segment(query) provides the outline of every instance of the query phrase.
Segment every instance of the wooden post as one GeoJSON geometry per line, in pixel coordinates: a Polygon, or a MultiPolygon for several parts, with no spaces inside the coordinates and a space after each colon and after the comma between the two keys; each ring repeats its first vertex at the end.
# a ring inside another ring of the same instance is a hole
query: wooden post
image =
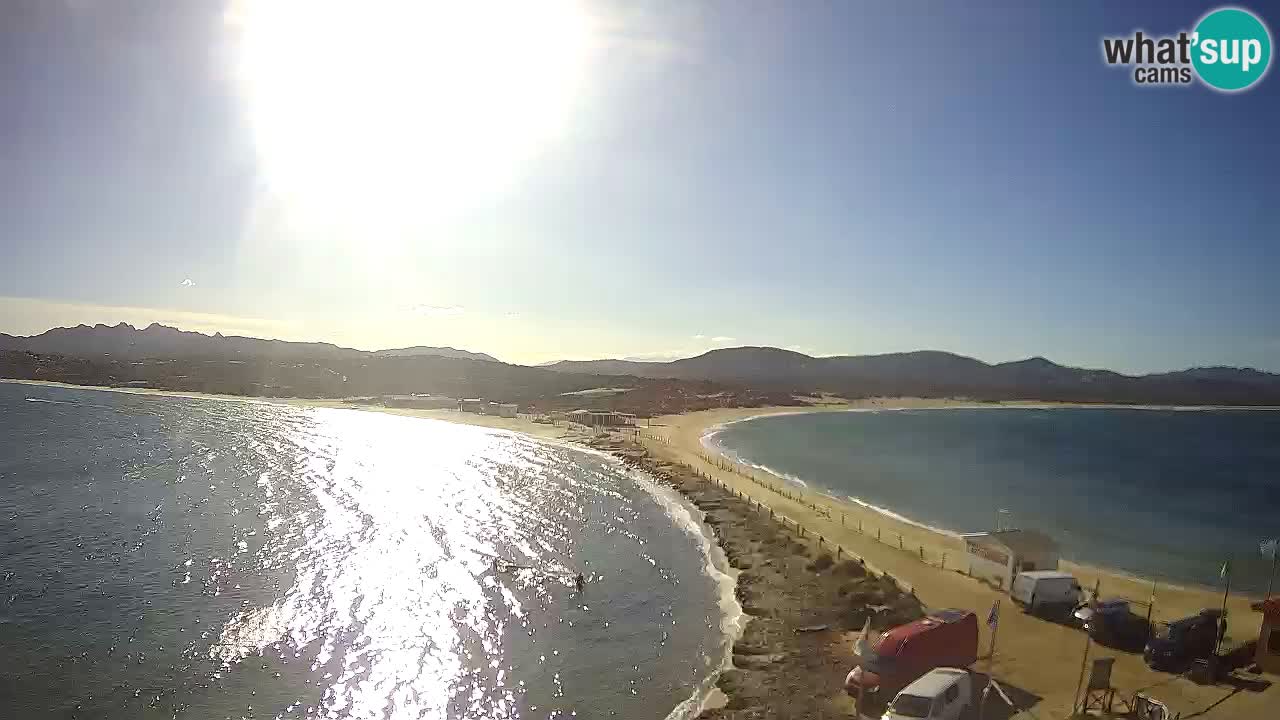
{"type": "MultiPolygon", "coordinates": [[[[1076,712],[1077,702],[1081,707],[1084,703],[1079,698],[1083,685],[1091,640],[1091,635],[1087,632],[1085,634],[1085,641],[1077,688],[1073,700],[1073,713],[1076,712]]],[[[1095,586],[1091,604],[1096,604],[1099,593],[1100,580],[1095,580],[1095,586]]]]}
{"type": "Polygon", "coordinates": [[[1222,604],[1222,615],[1217,628],[1216,633],[1217,642],[1215,642],[1214,653],[1215,656],[1219,653],[1222,639],[1224,634],[1222,631],[1225,625],[1227,610],[1227,605],[1231,582],[1231,570],[1229,559],[1224,565],[1223,571],[1226,581],[1222,604]]]}
{"type": "Polygon", "coordinates": [[[1273,561],[1271,567],[1271,571],[1264,602],[1270,599],[1272,594],[1277,567],[1277,561],[1280,560],[1280,545],[1273,545],[1271,550],[1273,561]]]}
{"type": "Polygon", "coordinates": [[[1000,613],[1001,599],[996,599],[996,621],[995,625],[992,629],[991,637],[988,656],[988,662],[989,676],[993,673],[989,672],[993,669],[994,658],[998,629],[1000,625],[1000,613]]]}

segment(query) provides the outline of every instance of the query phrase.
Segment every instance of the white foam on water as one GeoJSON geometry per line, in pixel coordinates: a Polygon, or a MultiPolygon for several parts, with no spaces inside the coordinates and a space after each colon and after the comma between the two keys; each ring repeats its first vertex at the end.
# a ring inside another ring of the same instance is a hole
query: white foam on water
{"type": "Polygon", "coordinates": [[[705,560],[703,571],[716,585],[718,590],[718,604],[721,615],[720,627],[724,640],[724,648],[722,657],[711,673],[696,687],[690,697],[678,704],[667,717],[667,720],[687,720],[701,714],[714,690],[720,673],[732,666],[732,645],[741,635],[747,619],[735,594],[738,572],[731,568],[710,527],[704,523],[705,514],[677,491],[659,483],[648,473],[632,468],[628,474],[641,488],[651,495],[664,510],[675,526],[696,542],[705,560]]]}
{"type": "Polygon", "coordinates": [[[890,509],[867,502],[854,496],[845,496],[846,499],[864,508],[897,521],[927,530],[938,534],[957,538],[962,537],[962,533],[923,522],[894,511],[890,509]]]}

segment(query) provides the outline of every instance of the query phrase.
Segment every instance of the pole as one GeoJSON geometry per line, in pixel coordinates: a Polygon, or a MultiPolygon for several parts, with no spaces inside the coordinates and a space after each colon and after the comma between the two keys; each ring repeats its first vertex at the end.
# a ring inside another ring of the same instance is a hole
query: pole
{"type": "Polygon", "coordinates": [[[1224,565],[1224,573],[1226,581],[1222,605],[1222,613],[1219,624],[1215,646],[1214,654],[1217,655],[1220,649],[1221,643],[1224,633],[1227,610],[1227,605],[1231,582],[1231,570],[1229,559],[1224,565]]]}
{"type": "Polygon", "coordinates": [[[1272,556],[1273,560],[1271,570],[1266,596],[1263,601],[1269,600],[1272,594],[1277,566],[1277,560],[1280,560],[1280,546],[1276,545],[1272,545],[1272,556]]]}
{"type": "Polygon", "coordinates": [[[989,674],[993,667],[998,629],[1000,625],[1000,613],[1001,601],[997,598],[995,615],[997,620],[995,624],[992,628],[988,657],[989,661],[989,674]]]}
{"type": "MultiPolygon", "coordinates": [[[[1076,692],[1073,698],[1073,712],[1076,712],[1077,704],[1082,705],[1085,703],[1079,702],[1084,680],[1085,673],[1091,641],[1091,635],[1085,631],[1085,643],[1084,648],[1076,692]]],[[[1096,606],[1097,599],[1099,595],[1100,580],[1095,580],[1095,586],[1092,600],[1089,603],[1096,606]]]]}
{"type": "Polygon", "coordinates": [[[1150,639],[1151,629],[1151,624],[1158,580],[1153,579],[1151,595],[1149,599],[1147,617],[1148,640],[1150,639]]]}

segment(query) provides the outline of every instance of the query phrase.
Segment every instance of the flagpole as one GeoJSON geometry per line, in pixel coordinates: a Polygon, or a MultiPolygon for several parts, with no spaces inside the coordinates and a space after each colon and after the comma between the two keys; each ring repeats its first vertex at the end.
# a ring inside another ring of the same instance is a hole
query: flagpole
{"type": "MultiPolygon", "coordinates": [[[[1073,700],[1073,711],[1074,713],[1078,703],[1083,706],[1086,703],[1080,702],[1080,693],[1084,682],[1085,672],[1091,641],[1091,635],[1087,630],[1085,633],[1085,642],[1077,688],[1073,700]]],[[[1090,601],[1090,606],[1096,609],[1099,595],[1100,585],[1100,579],[1096,579],[1093,595],[1090,601]]]]}
{"type": "Polygon", "coordinates": [[[1214,655],[1216,656],[1220,650],[1221,643],[1224,633],[1225,623],[1227,612],[1227,605],[1231,582],[1231,566],[1229,560],[1223,564],[1222,574],[1226,580],[1222,604],[1222,612],[1219,624],[1215,646],[1214,655]]]}
{"type": "Polygon", "coordinates": [[[993,668],[997,637],[999,625],[999,618],[1001,601],[997,598],[992,614],[995,619],[995,621],[991,628],[991,636],[988,656],[989,664],[989,669],[993,668]]]}
{"type": "Polygon", "coordinates": [[[1280,560],[1280,542],[1272,539],[1271,544],[1272,564],[1266,596],[1264,602],[1270,599],[1272,593],[1277,566],[1277,560],[1280,560]]]}

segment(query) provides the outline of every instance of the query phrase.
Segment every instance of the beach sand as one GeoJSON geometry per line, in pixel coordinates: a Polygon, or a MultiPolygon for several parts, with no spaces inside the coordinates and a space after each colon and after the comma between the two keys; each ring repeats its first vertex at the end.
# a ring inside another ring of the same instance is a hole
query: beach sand
{"type": "MultiPolygon", "coordinates": [[[[799,539],[794,530],[787,537],[806,545],[811,558],[815,532],[828,548],[836,545],[911,588],[926,608],[967,607],[983,617],[997,600],[1002,608],[995,658],[979,660],[974,670],[991,673],[1034,718],[1066,718],[1071,711],[1086,640],[1080,631],[1025,615],[1013,607],[1005,594],[964,575],[963,547],[958,539],[850,502],[831,498],[711,454],[700,442],[705,432],[717,425],[758,415],[870,408],[970,406],[967,402],[895,398],[845,402],[831,399],[816,407],[722,409],[657,418],[641,430],[643,448],[619,455],[633,462],[647,454],[645,465],[675,478],[673,485],[703,507],[727,555],[742,553],[742,531],[756,542],[747,563],[781,569],[786,583],[746,572],[739,576],[739,597],[769,612],[774,620],[749,622],[735,658],[738,671],[751,664],[750,673],[727,672],[719,686],[728,696],[728,706],[708,712],[711,717],[848,717],[853,705],[840,685],[852,662],[852,646],[857,634],[845,621],[787,648],[774,662],[768,649],[788,634],[771,623],[783,617],[784,626],[848,611],[847,602],[830,598],[831,581],[801,573],[794,545],[759,544],[759,538],[776,536],[798,522],[809,534],[799,539]],[[707,495],[716,486],[697,480],[691,470],[765,507],[753,513],[747,501],[707,495]],[[786,496],[762,486],[761,481],[784,491],[786,496]]],[[[1119,698],[1141,691],[1164,702],[1183,717],[1226,718],[1280,717],[1280,692],[1268,677],[1200,686],[1183,677],[1148,670],[1140,656],[1092,644],[1089,657],[1116,657],[1112,681],[1119,698]]],[[[515,431],[548,440],[588,444],[589,434],[564,427],[444,410],[388,408],[325,400],[234,398],[227,399],[276,402],[297,406],[385,412],[515,431]]],[[[1161,585],[1156,594],[1155,619],[1171,619],[1221,604],[1221,594],[1210,589],[1161,585]]],[[[1063,563],[1088,587],[1100,581],[1102,595],[1146,600],[1151,594],[1151,582],[1099,569],[1063,563]]],[[[1229,644],[1256,638],[1261,619],[1244,597],[1234,596],[1230,602],[1229,644]]],[[[109,389],[115,391],[208,398],[199,394],[109,389]]],[[[984,655],[991,639],[988,627],[982,626],[981,648],[984,655]]],[[[1007,712],[988,712],[987,717],[1008,717],[1007,712]]]]}
{"type": "MultiPolygon", "coordinates": [[[[710,453],[700,441],[713,426],[754,416],[797,412],[796,407],[717,410],[656,418],[643,430],[645,445],[660,459],[685,464],[766,505],[834,543],[865,558],[869,564],[909,584],[928,608],[957,607],[974,610],[984,618],[995,601],[1003,603],[995,658],[977,665],[1032,700],[1038,717],[1064,717],[1070,713],[1086,639],[1081,631],[1025,615],[1014,608],[1005,594],[961,573],[967,567],[960,539],[900,520],[872,509],[805,489],[710,453]],[[760,485],[761,481],[783,489],[787,497],[760,485]],[[940,569],[945,552],[947,569],[940,569]]],[[[1139,655],[1093,645],[1089,657],[1117,657],[1112,680],[1122,697],[1141,690],[1158,698],[1185,717],[1231,718],[1280,716],[1280,690],[1226,685],[1203,687],[1182,678],[1148,669],[1139,655]]],[[[1204,588],[1161,585],[1157,590],[1153,619],[1170,619],[1221,606],[1222,592],[1204,588]]],[[[1099,582],[1102,596],[1121,596],[1144,601],[1151,597],[1151,582],[1095,568],[1063,563],[1088,588],[1099,582]]],[[[1232,596],[1227,646],[1257,638],[1261,615],[1250,610],[1248,597],[1232,596]]],[[[880,399],[828,405],[820,410],[839,410],[857,407],[926,407],[965,406],[963,402],[910,399],[880,399]]],[[[984,625],[981,640],[984,653],[990,642],[990,632],[984,625]]]]}

